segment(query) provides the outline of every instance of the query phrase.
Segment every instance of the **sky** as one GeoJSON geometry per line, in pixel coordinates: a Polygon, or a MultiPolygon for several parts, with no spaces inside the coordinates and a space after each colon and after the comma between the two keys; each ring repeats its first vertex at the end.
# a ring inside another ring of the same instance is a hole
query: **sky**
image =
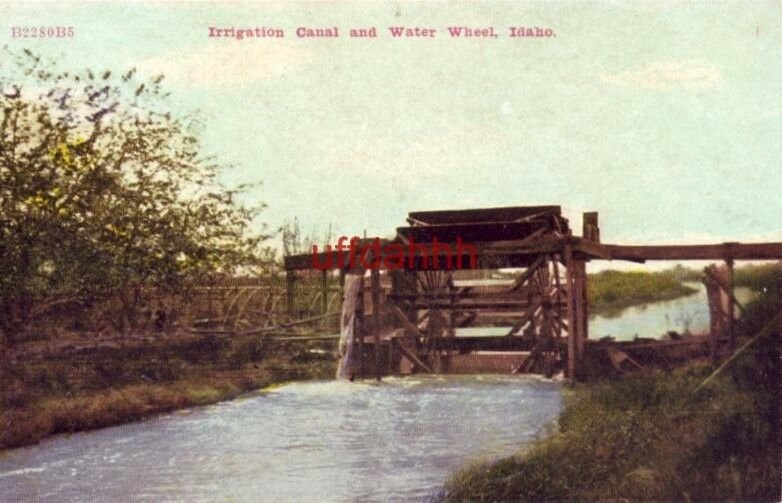
{"type": "Polygon", "coordinates": [[[303,230],[322,239],[330,226],[334,235],[392,236],[409,211],[559,203],[578,235],[583,211],[599,211],[602,241],[625,244],[782,241],[782,3],[778,2],[442,2],[425,4],[409,2],[157,3],[0,3],[3,46],[29,49],[55,58],[63,67],[122,70],[134,67],[149,75],[164,74],[176,113],[200,113],[204,149],[229,167],[223,177],[228,182],[262,181],[263,185],[247,197],[269,205],[261,217],[272,228],[297,218],[303,230]],[[209,38],[209,27],[282,27],[285,39],[209,38]],[[71,39],[13,39],[12,26],[74,26],[71,39]],[[447,26],[494,27],[497,39],[454,39],[447,35],[447,26]],[[438,31],[435,38],[393,39],[389,26],[432,27],[438,31]],[[544,38],[510,38],[510,26],[551,27],[555,36],[544,38]],[[340,38],[296,38],[296,27],[339,27],[340,38]],[[377,39],[351,39],[348,29],[376,27],[377,39]]]}

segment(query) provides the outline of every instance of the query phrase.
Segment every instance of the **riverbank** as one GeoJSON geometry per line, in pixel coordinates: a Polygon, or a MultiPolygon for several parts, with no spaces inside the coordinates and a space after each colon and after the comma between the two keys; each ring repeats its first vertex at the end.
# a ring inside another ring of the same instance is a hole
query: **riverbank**
{"type": "Polygon", "coordinates": [[[0,374],[3,384],[0,395],[0,450],[31,444],[51,435],[99,428],[142,419],[173,410],[231,399],[243,393],[277,383],[295,380],[332,378],[335,366],[333,349],[329,342],[285,343],[265,340],[254,336],[233,339],[203,336],[182,338],[175,337],[106,345],[65,345],[54,350],[32,352],[20,350],[4,355],[0,374]]]}
{"type": "MultiPolygon", "coordinates": [[[[777,328],[768,335],[758,339],[723,372],[701,389],[696,391],[715,368],[704,361],[673,372],[641,375],[618,381],[579,386],[569,392],[566,408],[558,420],[559,431],[515,456],[492,463],[477,464],[453,475],[446,485],[445,501],[594,500],[617,499],[678,501],[703,500],[777,501],[782,490],[780,462],[780,366],[777,328]]],[[[761,331],[782,309],[782,276],[774,276],[759,289],[765,294],[748,306],[740,328],[743,342],[761,331]]]]}
{"type": "Polygon", "coordinates": [[[620,271],[608,270],[589,275],[587,293],[591,311],[596,314],[610,314],[631,306],[666,300],[670,300],[696,293],[695,289],[683,284],[683,277],[680,270],[671,269],[657,272],[633,271],[620,271]]]}

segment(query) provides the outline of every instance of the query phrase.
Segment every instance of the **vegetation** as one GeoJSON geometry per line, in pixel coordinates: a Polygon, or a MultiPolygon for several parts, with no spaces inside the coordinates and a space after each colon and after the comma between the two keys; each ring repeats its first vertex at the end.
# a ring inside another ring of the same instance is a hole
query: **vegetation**
{"type": "Polygon", "coordinates": [[[133,69],[122,75],[87,70],[83,72],[58,71],[55,64],[26,51],[18,53],[5,49],[0,65],[0,299],[0,342],[13,343],[31,320],[43,317],[52,307],[65,302],[87,302],[113,294],[122,305],[113,313],[122,332],[131,329],[143,288],[177,289],[197,278],[265,266],[270,251],[262,245],[267,236],[249,231],[260,208],[239,205],[236,198],[249,187],[228,188],[219,182],[220,167],[213,159],[203,156],[197,136],[198,124],[194,117],[173,115],[160,77],[142,80],[133,69]]]}
{"type": "Polygon", "coordinates": [[[682,269],[673,269],[656,272],[632,271],[624,272],[609,270],[589,275],[587,293],[591,309],[597,312],[606,312],[615,311],[633,305],[671,299],[692,294],[698,291],[682,284],[682,269]]]}
{"type": "Polygon", "coordinates": [[[156,414],[180,408],[211,403],[232,398],[242,393],[280,382],[298,379],[331,378],[334,371],[334,343],[283,343],[262,339],[257,336],[225,338],[202,336],[184,340],[177,338],[167,341],[156,339],[148,342],[120,347],[112,345],[82,348],[74,346],[6,361],[0,373],[3,384],[0,390],[0,449],[33,443],[48,435],[102,427],[140,419],[156,414]]]}
{"type": "MultiPolygon", "coordinates": [[[[587,500],[625,499],[671,501],[712,500],[777,501],[782,490],[782,472],[780,468],[780,375],[779,334],[782,328],[777,326],[768,336],[760,338],[709,384],[695,392],[714,368],[702,362],[674,372],[638,376],[617,382],[597,384],[576,389],[559,419],[559,431],[516,456],[493,463],[476,465],[457,473],[447,484],[445,499],[450,501],[587,500]]],[[[782,311],[782,278],[777,269],[770,268],[747,275],[758,280],[764,295],[749,305],[739,327],[745,339],[757,333],[782,311]]]]}

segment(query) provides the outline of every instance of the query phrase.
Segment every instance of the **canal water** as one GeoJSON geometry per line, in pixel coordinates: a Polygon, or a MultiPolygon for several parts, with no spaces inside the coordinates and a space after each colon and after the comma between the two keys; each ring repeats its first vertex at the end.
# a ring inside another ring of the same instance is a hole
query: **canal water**
{"type": "Polygon", "coordinates": [[[382,383],[333,381],[292,383],[233,401],[169,414],[143,422],[48,439],[35,446],[0,453],[0,501],[406,501],[431,499],[454,470],[476,459],[508,456],[552,427],[563,404],[558,383],[527,376],[418,376],[384,379],[382,383]]]}
{"type": "MultiPolygon", "coordinates": [[[[608,315],[603,314],[590,316],[589,323],[589,339],[597,339],[609,335],[617,340],[631,340],[636,337],[658,338],[670,331],[697,333],[707,333],[711,324],[705,285],[698,282],[685,282],[684,284],[696,290],[693,294],[675,299],[633,306],[608,315]]],[[[733,292],[738,302],[745,303],[752,299],[753,293],[750,289],[743,287],[736,287],[733,292]]]]}

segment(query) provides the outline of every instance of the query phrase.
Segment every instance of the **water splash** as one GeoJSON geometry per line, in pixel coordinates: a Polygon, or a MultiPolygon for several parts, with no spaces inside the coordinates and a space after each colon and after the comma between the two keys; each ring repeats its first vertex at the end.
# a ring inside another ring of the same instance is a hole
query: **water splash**
{"type": "Polygon", "coordinates": [[[336,377],[338,379],[352,379],[355,374],[355,338],[356,322],[355,313],[360,291],[362,286],[363,279],[362,275],[348,274],[345,277],[344,290],[344,297],[340,325],[340,335],[339,348],[340,360],[336,377]]]}

